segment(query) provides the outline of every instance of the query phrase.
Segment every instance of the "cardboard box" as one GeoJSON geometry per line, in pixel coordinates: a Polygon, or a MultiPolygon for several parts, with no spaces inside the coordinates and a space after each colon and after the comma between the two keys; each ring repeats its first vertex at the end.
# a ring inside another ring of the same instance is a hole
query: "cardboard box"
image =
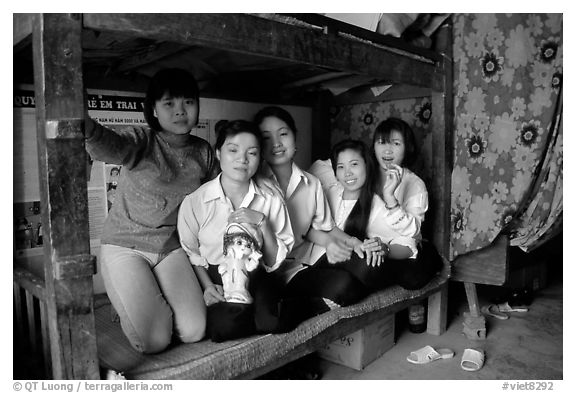
{"type": "Polygon", "coordinates": [[[392,314],[365,327],[349,335],[343,337],[329,344],[324,348],[320,349],[317,353],[319,357],[357,370],[361,370],[369,364],[378,358],[394,345],[394,331],[395,315],[392,314]]]}

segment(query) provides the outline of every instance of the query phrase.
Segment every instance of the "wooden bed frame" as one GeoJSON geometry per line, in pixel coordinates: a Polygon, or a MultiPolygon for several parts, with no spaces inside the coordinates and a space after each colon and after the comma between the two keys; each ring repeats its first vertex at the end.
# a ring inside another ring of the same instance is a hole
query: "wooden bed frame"
{"type": "MultiPolygon", "coordinates": [[[[432,241],[442,256],[449,256],[451,170],[452,166],[452,30],[449,21],[436,32],[436,46],[434,51],[411,47],[396,39],[373,35],[360,39],[351,39],[340,34],[347,27],[338,24],[312,29],[246,14],[14,14],[14,53],[28,53],[32,58],[36,104],[42,223],[44,230],[44,277],[40,278],[20,267],[14,268],[14,296],[16,303],[24,293],[29,326],[40,326],[43,340],[29,332],[32,347],[45,355],[53,379],[100,379],[94,308],[93,279],[96,257],[90,254],[86,170],[85,163],[84,128],[83,31],[88,30],[139,37],[156,42],[200,46],[288,61],[297,65],[312,66],[370,76],[409,87],[405,93],[399,88],[391,95],[383,95],[383,99],[393,99],[395,94],[404,97],[412,91],[430,93],[432,104],[433,159],[432,182],[429,186],[430,208],[427,218],[433,228],[432,241]],[[40,316],[34,313],[34,301],[40,304],[40,316]]],[[[400,310],[420,298],[429,297],[431,333],[440,334],[446,329],[447,279],[451,268],[445,257],[444,277],[424,293],[405,293],[403,298],[371,313],[342,319],[338,328],[332,327],[301,343],[299,347],[252,370],[245,370],[229,377],[254,377],[299,357],[386,314],[400,310]]],[[[323,158],[329,149],[328,97],[318,93],[313,115],[312,158],[323,158]]],[[[24,319],[18,304],[15,319],[24,319]]],[[[344,35],[360,35],[356,28],[344,35]]],[[[203,375],[199,376],[217,379],[218,375],[203,375]]],[[[177,377],[187,378],[194,374],[184,374],[177,377]]]]}

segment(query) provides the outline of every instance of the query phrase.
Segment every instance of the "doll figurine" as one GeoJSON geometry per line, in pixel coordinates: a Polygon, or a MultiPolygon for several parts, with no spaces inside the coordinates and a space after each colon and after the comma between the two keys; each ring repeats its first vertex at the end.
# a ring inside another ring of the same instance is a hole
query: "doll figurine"
{"type": "Polygon", "coordinates": [[[259,228],[256,225],[250,224],[231,223],[227,225],[224,237],[223,255],[225,256],[225,262],[218,266],[218,271],[222,277],[224,296],[227,302],[251,304],[253,299],[249,292],[248,288],[249,280],[248,273],[256,269],[258,266],[261,255],[262,235],[259,228]]]}

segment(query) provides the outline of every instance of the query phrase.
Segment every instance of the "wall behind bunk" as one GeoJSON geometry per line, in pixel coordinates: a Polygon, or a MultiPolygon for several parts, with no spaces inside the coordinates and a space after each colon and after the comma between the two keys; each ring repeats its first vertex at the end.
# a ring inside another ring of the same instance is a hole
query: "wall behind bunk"
{"type": "MultiPolygon", "coordinates": [[[[537,207],[532,204],[533,216],[543,216],[541,220],[562,219],[562,128],[556,120],[562,109],[557,105],[561,90],[563,69],[562,14],[454,14],[454,41],[453,45],[454,71],[454,169],[452,177],[451,236],[451,258],[486,247],[504,230],[520,232],[522,228],[511,227],[520,220],[515,220],[527,202],[527,195],[538,193],[539,201],[537,207]],[[540,190],[534,190],[534,181],[547,152],[554,155],[547,158],[549,175],[540,190]]],[[[332,144],[346,137],[358,138],[368,142],[378,122],[390,116],[400,117],[413,127],[421,143],[424,156],[415,171],[429,184],[430,175],[431,144],[429,124],[431,106],[428,98],[422,98],[338,107],[332,109],[332,144]]],[[[537,217],[529,221],[529,225],[541,225],[537,217]]],[[[547,223],[552,229],[561,230],[562,226],[547,223]]]]}
{"type": "MultiPolygon", "coordinates": [[[[14,90],[14,144],[13,148],[14,178],[13,208],[14,218],[14,230],[13,243],[15,263],[42,278],[44,274],[44,263],[40,203],[39,177],[36,138],[36,125],[33,86],[23,85],[14,90]]],[[[109,210],[114,201],[115,183],[121,170],[120,166],[94,161],[88,167],[90,174],[88,185],[88,200],[91,253],[98,256],[103,225],[109,210]]],[[[143,93],[88,89],[88,109],[91,116],[103,124],[113,127],[118,127],[145,123],[141,109],[143,93]]],[[[213,145],[215,141],[214,126],[218,120],[251,119],[264,104],[206,98],[200,98],[199,126],[192,132],[206,139],[213,145]]],[[[311,154],[311,125],[312,113],[311,108],[298,106],[282,106],[292,114],[299,131],[297,144],[298,148],[297,164],[304,168],[310,166],[311,154]]],[[[97,259],[97,273],[94,277],[94,293],[105,293],[97,259]]]]}

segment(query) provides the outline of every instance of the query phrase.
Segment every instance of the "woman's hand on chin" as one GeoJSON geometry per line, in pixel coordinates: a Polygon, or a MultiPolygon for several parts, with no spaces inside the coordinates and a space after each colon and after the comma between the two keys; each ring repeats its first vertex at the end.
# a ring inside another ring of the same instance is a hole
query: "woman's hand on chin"
{"type": "Polygon", "coordinates": [[[383,191],[383,195],[386,202],[390,201],[391,203],[394,198],[394,192],[401,182],[403,173],[403,168],[395,164],[390,164],[386,170],[385,175],[383,191]]]}

